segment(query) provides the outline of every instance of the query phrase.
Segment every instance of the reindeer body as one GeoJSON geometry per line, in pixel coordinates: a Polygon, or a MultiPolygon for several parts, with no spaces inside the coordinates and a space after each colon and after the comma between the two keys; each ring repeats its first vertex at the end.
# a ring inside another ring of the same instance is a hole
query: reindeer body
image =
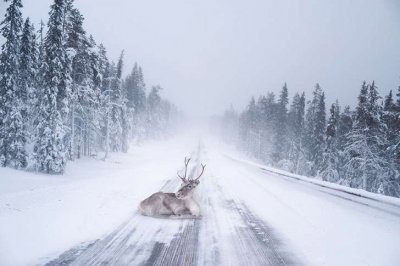
{"type": "Polygon", "coordinates": [[[153,194],[149,197],[142,201],[139,206],[139,210],[142,215],[150,216],[163,215],[189,215],[200,216],[200,208],[198,204],[191,198],[182,199],[178,199],[174,193],[168,193],[158,192],[153,194]]]}
{"type": "Polygon", "coordinates": [[[187,215],[200,216],[200,207],[198,203],[193,199],[194,190],[200,182],[199,181],[200,176],[202,175],[204,171],[205,165],[202,165],[203,168],[201,174],[195,179],[186,179],[187,166],[190,160],[185,158],[185,176],[183,177],[179,176],[183,182],[181,187],[177,193],[170,193],[158,192],[153,194],[149,197],[142,201],[139,205],[139,210],[142,215],[150,216],[154,216],[165,215],[165,216],[172,215],[178,216],[183,215],[187,215]]]}

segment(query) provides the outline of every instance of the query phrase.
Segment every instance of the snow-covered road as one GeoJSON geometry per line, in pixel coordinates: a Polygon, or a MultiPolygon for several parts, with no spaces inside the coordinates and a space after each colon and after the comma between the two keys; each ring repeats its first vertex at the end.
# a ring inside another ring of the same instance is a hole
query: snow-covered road
{"type": "MultiPolygon", "coordinates": [[[[103,197],[103,201],[112,200],[110,195],[121,198],[119,202],[128,202],[132,209],[125,215],[123,210],[108,226],[116,225],[109,232],[104,228],[82,238],[76,237],[69,243],[82,243],[64,251],[53,249],[45,256],[41,256],[40,263],[48,265],[400,265],[400,200],[379,200],[356,196],[347,192],[302,180],[247,160],[234,150],[210,139],[196,140],[192,139],[177,143],[157,144],[158,152],[144,152],[145,148],[141,150],[144,159],[128,163],[129,156],[121,164],[125,170],[120,175],[128,174],[130,167],[137,167],[137,173],[145,179],[155,178],[141,185],[138,175],[132,185],[124,185],[125,178],[116,179],[113,189],[112,194],[103,197]],[[172,169],[181,167],[183,157],[189,154],[196,163],[191,171],[195,172],[200,162],[207,163],[206,171],[198,188],[196,197],[201,201],[202,219],[161,219],[142,216],[135,211],[139,201],[156,190],[157,185],[164,191],[175,191],[179,186],[179,179],[174,176],[172,169]],[[152,157],[157,163],[147,163],[152,157]],[[129,198],[127,193],[137,194],[129,198]]],[[[14,193],[0,196],[0,204],[5,203],[6,195],[9,199],[14,193]]],[[[111,203],[110,208],[105,211],[108,215],[113,214],[111,203]]],[[[7,220],[2,218],[0,208],[0,224],[7,220]]],[[[8,200],[8,206],[14,206],[12,200],[8,200]]],[[[22,260],[18,264],[33,264],[22,260]]],[[[12,257],[5,261],[10,262],[12,257]]]]}

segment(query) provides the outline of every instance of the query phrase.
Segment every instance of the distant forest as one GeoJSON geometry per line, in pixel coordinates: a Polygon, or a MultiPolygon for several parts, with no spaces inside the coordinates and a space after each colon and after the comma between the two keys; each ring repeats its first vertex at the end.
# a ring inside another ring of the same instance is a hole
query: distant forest
{"type": "Polygon", "coordinates": [[[160,97],[161,86],[153,86],[147,94],[142,69],[139,65],[135,64],[130,74],[123,79],[122,75],[124,62],[123,51],[116,63],[109,60],[104,46],[96,43],[93,37],[85,32],[83,25],[84,17],[73,4],[73,0],[55,0],[51,6],[47,26],[42,22],[36,31],[29,18],[23,19],[21,11],[22,5],[21,0],[7,0],[9,3],[0,31],[5,40],[1,47],[0,70],[0,165],[16,168],[28,168],[47,173],[56,174],[63,173],[68,160],[74,160],[83,156],[97,156],[100,151],[104,160],[110,152],[127,152],[129,140],[141,141],[148,138],[155,138],[164,135],[181,116],[174,106],[160,97]]]}
{"type": "Polygon", "coordinates": [[[355,110],[351,110],[349,106],[342,108],[337,101],[330,106],[327,115],[325,103],[325,93],[317,83],[311,100],[306,102],[305,94],[295,93],[289,108],[288,87],[284,85],[277,99],[273,93],[269,93],[265,96],[260,96],[257,101],[253,97],[245,110],[239,115],[231,106],[217,122],[223,126],[218,128],[225,139],[235,144],[242,150],[264,162],[275,167],[297,174],[315,177],[322,180],[368,191],[396,197],[400,197],[400,86],[394,97],[392,91],[383,99],[379,95],[375,83],[368,84],[363,81],[358,99],[358,104],[355,110]]]}

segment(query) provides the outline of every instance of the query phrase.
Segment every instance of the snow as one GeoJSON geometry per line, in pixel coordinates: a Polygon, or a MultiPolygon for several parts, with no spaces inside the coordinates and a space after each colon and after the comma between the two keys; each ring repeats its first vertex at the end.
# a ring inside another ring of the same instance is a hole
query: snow
{"type": "Polygon", "coordinates": [[[170,142],[166,141],[162,143],[157,142],[149,143],[144,146],[132,148],[128,154],[112,154],[111,159],[105,162],[92,159],[85,159],[70,163],[65,174],[53,176],[14,170],[7,168],[0,168],[0,265],[29,265],[38,263],[56,255],[65,250],[81,242],[90,241],[109,233],[134,213],[139,202],[148,194],[159,190],[166,180],[174,176],[181,165],[181,159],[191,150],[191,146],[178,145],[176,141],[170,142]]]}
{"type": "MultiPolygon", "coordinates": [[[[219,180],[222,187],[234,197],[243,199],[252,210],[265,220],[269,222],[296,251],[297,255],[308,264],[313,265],[397,265],[400,258],[400,209],[399,199],[373,194],[307,178],[270,168],[263,165],[251,162],[230,148],[220,148],[224,153],[216,152],[211,159],[217,165],[214,174],[219,180]],[[383,201],[379,204],[390,203],[386,207],[375,208],[375,200],[383,201]],[[323,191],[311,184],[322,184],[328,188],[335,188],[323,191]],[[366,199],[347,194],[348,192],[357,194],[373,199],[365,203],[366,199]],[[281,173],[303,181],[299,182],[292,178],[282,178],[281,173]],[[262,171],[266,168],[279,174],[262,171]],[[338,196],[337,189],[345,192],[338,196]]],[[[216,147],[216,143],[210,146],[216,147]]]]}
{"type": "MultiPolygon", "coordinates": [[[[0,168],[0,265],[33,265],[45,263],[55,258],[65,251],[83,243],[90,243],[98,239],[103,239],[121,225],[120,238],[126,235],[126,245],[142,246],[143,252],[133,260],[136,264],[148,259],[155,242],[170,245],[193,222],[180,220],[162,220],[138,215],[135,208],[142,199],[159,190],[174,191],[179,185],[175,172],[183,167],[183,157],[190,156],[208,165],[199,185],[196,197],[201,203],[202,219],[192,224],[199,226],[199,232],[196,258],[199,265],[212,264],[237,265],[243,262],[260,262],[263,258],[249,252],[265,252],[260,246],[261,241],[272,247],[274,238],[279,239],[281,254],[291,253],[294,262],[309,265],[397,265],[400,258],[400,204],[398,199],[347,188],[277,170],[252,161],[237,151],[209,137],[204,137],[201,142],[197,137],[181,137],[165,141],[154,141],[139,146],[132,146],[128,154],[113,154],[105,162],[91,158],[82,159],[69,164],[64,175],[54,176],[0,168]],[[260,235],[257,240],[252,233],[260,235]]],[[[113,254],[111,248],[105,256],[121,256],[125,259],[133,254],[113,254]]]]}
{"type": "Polygon", "coordinates": [[[353,188],[337,184],[324,181],[318,179],[300,175],[291,173],[283,170],[270,167],[266,166],[261,163],[254,162],[249,160],[248,158],[244,158],[240,153],[235,156],[224,154],[235,160],[240,161],[247,164],[252,165],[268,172],[271,172],[281,176],[291,178],[308,183],[314,184],[318,186],[324,187],[343,192],[353,195],[389,204],[400,207],[400,198],[392,197],[380,194],[370,192],[360,189],[353,188]]]}

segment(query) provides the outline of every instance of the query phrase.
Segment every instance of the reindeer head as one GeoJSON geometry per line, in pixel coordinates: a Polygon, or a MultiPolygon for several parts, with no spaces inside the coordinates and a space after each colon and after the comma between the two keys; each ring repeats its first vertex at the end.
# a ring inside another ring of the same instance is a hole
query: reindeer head
{"type": "Polygon", "coordinates": [[[204,171],[206,165],[201,164],[202,168],[201,172],[197,178],[187,178],[186,176],[187,172],[187,168],[191,158],[187,159],[185,157],[185,174],[183,177],[179,175],[178,171],[178,176],[182,181],[183,182],[182,186],[178,191],[175,196],[179,199],[183,199],[187,198],[191,196],[193,191],[197,186],[200,183],[199,178],[203,175],[204,171]]]}
{"type": "Polygon", "coordinates": [[[189,181],[189,183],[180,188],[175,194],[177,199],[185,199],[191,196],[194,190],[197,186],[199,183],[199,181],[197,180],[192,180],[194,181],[189,181]]]}

